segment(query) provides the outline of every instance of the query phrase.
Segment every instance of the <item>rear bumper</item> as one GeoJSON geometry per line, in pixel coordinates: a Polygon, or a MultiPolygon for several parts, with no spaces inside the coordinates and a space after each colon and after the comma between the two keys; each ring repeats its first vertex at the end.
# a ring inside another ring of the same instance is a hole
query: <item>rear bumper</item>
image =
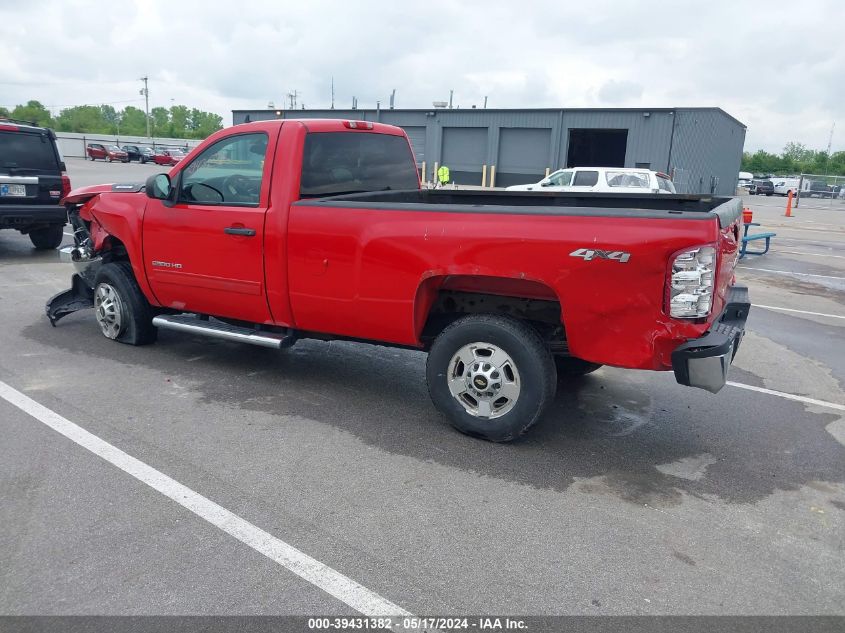
{"type": "Polygon", "coordinates": [[[9,228],[22,229],[33,226],[51,224],[65,224],[67,220],[67,213],[65,207],[61,205],[33,205],[1,204],[0,209],[0,228],[9,228]]]}
{"type": "Polygon", "coordinates": [[[750,308],[750,303],[747,286],[734,286],[730,288],[726,308],[708,332],[701,338],[690,340],[676,348],[672,355],[672,364],[677,382],[683,385],[700,388],[715,394],[725,385],[729,368],[741,342],[745,329],[745,324],[750,308]]]}

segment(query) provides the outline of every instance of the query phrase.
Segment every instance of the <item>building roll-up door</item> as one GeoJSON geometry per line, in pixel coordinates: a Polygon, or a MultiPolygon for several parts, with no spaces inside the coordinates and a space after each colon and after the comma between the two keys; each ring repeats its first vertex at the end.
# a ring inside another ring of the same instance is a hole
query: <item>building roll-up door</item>
{"type": "Polygon", "coordinates": [[[403,128],[408,136],[412,146],[417,164],[419,166],[425,158],[426,127],[422,126],[408,126],[403,128]]]}

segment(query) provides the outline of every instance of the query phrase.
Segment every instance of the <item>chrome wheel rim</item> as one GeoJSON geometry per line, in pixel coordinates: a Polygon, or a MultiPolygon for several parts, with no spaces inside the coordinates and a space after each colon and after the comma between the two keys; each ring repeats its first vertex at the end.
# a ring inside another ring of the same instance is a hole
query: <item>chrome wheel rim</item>
{"type": "Polygon", "coordinates": [[[122,328],[122,303],[119,295],[113,286],[106,283],[102,283],[97,286],[94,303],[96,319],[103,333],[107,338],[116,339],[121,332],[122,328]]]}
{"type": "Polygon", "coordinates": [[[517,402],[521,391],[521,381],[516,364],[509,354],[496,345],[484,342],[476,342],[464,346],[455,353],[450,362],[447,377],[450,393],[466,412],[475,417],[486,419],[493,419],[503,416],[513,409],[517,402]]]}

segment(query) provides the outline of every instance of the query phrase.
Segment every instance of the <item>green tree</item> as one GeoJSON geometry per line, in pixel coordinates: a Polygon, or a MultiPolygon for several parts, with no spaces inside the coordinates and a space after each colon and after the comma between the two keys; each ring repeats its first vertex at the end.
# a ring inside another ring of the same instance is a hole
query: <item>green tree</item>
{"type": "Polygon", "coordinates": [[[160,137],[167,136],[170,134],[170,121],[168,109],[163,107],[156,107],[151,110],[150,116],[151,114],[152,135],[160,137]]]}
{"type": "Polygon", "coordinates": [[[782,158],[796,163],[811,161],[814,153],[812,150],[808,150],[804,144],[795,142],[790,142],[786,144],[782,153],[782,158]]]}
{"type": "Polygon", "coordinates": [[[119,125],[121,121],[121,115],[112,105],[99,105],[101,119],[108,129],[107,128],[108,133],[118,134],[119,130],[119,125]]]}
{"type": "Polygon", "coordinates": [[[49,127],[53,125],[53,120],[49,111],[38,101],[34,100],[30,100],[24,105],[18,105],[11,111],[11,117],[17,119],[24,121],[29,121],[41,126],[49,127]]]}
{"type": "Polygon", "coordinates": [[[171,136],[175,138],[186,138],[187,136],[189,124],[189,111],[187,107],[183,105],[175,105],[170,108],[170,122],[171,136]]]}
{"type": "Polygon", "coordinates": [[[222,117],[216,114],[202,111],[196,109],[192,109],[190,115],[190,127],[189,138],[200,139],[205,138],[222,128],[222,117]]]}
{"type": "MultiPolygon", "coordinates": [[[[147,121],[145,112],[133,106],[127,106],[122,110],[116,110],[112,105],[84,105],[64,108],[54,120],[47,109],[37,101],[31,100],[25,105],[18,105],[11,112],[5,108],[0,108],[0,117],[5,116],[34,122],[40,125],[51,126],[59,131],[83,133],[118,134],[122,136],[147,136],[147,121]]],[[[203,139],[222,128],[222,116],[181,105],[174,105],[169,109],[162,107],[155,107],[150,113],[151,135],[162,137],[203,139]]]]}
{"type": "Polygon", "coordinates": [[[103,113],[100,107],[91,105],[84,105],[63,109],[60,113],[56,120],[56,126],[59,131],[85,133],[107,133],[111,131],[109,122],[103,117],[103,113]]]}
{"type": "Polygon", "coordinates": [[[121,134],[129,136],[146,136],[146,116],[144,111],[132,106],[128,106],[122,111],[121,126],[121,134]]]}

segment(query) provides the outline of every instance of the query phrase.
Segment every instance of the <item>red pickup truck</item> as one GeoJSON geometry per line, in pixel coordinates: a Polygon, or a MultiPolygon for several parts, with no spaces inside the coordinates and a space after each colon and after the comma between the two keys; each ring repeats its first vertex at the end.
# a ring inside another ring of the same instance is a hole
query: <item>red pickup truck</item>
{"type": "Polygon", "coordinates": [[[46,310],[52,324],[77,309],[91,307],[105,337],[136,346],[153,342],[161,328],[277,348],[291,346],[297,339],[344,339],[426,350],[428,390],[435,405],[460,431],[495,441],[514,440],[535,423],[554,397],[558,380],[593,371],[603,364],[635,369],[673,370],[679,383],[718,392],[742,337],[749,308],[747,289],[734,284],[741,208],[740,200],[674,195],[628,195],[422,190],[409,141],[401,129],[372,122],[324,120],[278,120],[237,125],[214,134],[167,174],[152,176],[144,185],[105,185],[76,189],[64,199],[75,231],[75,246],[67,253],[77,266],[71,289],[50,299],[46,310]]]}

